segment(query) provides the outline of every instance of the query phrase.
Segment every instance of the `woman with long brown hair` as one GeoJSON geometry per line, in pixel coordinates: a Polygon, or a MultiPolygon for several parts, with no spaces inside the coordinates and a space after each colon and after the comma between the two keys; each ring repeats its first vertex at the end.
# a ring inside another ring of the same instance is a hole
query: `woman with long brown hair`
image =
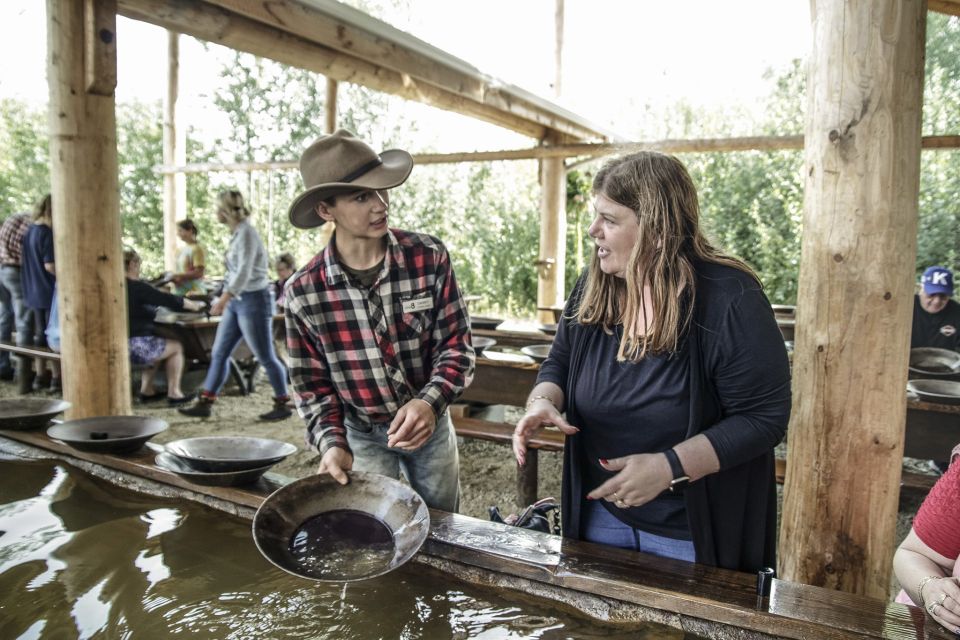
{"type": "Polygon", "coordinates": [[[562,515],[565,536],[743,571],[775,566],[776,504],[773,449],[784,436],[790,412],[790,372],[784,343],[758,278],[744,263],[713,248],[699,227],[699,205],[695,186],[684,166],[674,156],[643,152],[611,160],[598,172],[593,183],[595,218],[588,231],[597,246],[590,265],[570,296],[550,352],[514,433],[514,452],[523,465],[529,437],[543,425],[554,425],[567,435],[564,457],[562,515]]]}

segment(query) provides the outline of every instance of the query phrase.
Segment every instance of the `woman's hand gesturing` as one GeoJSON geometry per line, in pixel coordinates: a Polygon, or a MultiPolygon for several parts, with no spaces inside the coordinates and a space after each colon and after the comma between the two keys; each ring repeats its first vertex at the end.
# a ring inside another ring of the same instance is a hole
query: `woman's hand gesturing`
{"type": "Polygon", "coordinates": [[[671,469],[664,454],[635,454],[608,460],[600,460],[601,466],[610,472],[618,472],[586,496],[589,500],[604,499],[614,503],[621,508],[627,508],[647,503],[669,487],[672,476],[671,469]]]}
{"type": "Polygon", "coordinates": [[[522,466],[525,464],[527,444],[531,436],[544,426],[552,426],[557,428],[566,435],[572,435],[578,433],[579,429],[571,425],[563,418],[555,405],[546,398],[537,398],[528,405],[526,413],[517,424],[512,439],[514,453],[518,464],[522,466]]]}

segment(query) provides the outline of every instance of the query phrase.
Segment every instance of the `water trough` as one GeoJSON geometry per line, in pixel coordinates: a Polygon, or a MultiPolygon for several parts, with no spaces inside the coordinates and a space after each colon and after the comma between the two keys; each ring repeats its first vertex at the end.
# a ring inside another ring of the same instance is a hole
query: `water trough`
{"type": "MultiPolygon", "coordinates": [[[[705,637],[739,639],[798,638],[881,638],[890,639],[951,637],[917,608],[774,579],[769,597],[757,598],[755,576],[577,542],[450,513],[430,511],[430,535],[413,561],[432,566],[467,582],[519,591],[570,605],[597,619],[609,622],[655,622],[705,637]]],[[[200,487],[153,464],[153,452],[146,450],[126,456],[80,452],[48,438],[44,433],[28,431],[0,431],[0,451],[25,458],[58,458],[113,483],[148,494],[192,500],[250,520],[267,495],[290,480],[269,473],[249,487],[200,487]]]]}

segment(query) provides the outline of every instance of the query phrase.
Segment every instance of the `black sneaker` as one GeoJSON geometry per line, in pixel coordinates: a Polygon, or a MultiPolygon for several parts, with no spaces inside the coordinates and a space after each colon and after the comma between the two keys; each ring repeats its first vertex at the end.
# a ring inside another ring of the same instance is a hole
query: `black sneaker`
{"type": "Polygon", "coordinates": [[[273,409],[265,413],[259,415],[259,419],[263,421],[278,421],[286,419],[292,415],[292,410],[287,406],[286,401],[282,402],[275,402],[273,409]]]}
{"type": "Polygon", "coordinates": [[[184,405],[190,402],[194,399],[194,394],[189,394],[179,398],[175,398],[167,397],[167,402],[169,406],[179,406],[184,405]]]}
{"type": "Polygon", "coordinates": [[[184,415],[192,417],[207,418],[211,417],[213,402],[206,398],[201,396],[192,407],[178,408],[178,412],[184,415]]]}

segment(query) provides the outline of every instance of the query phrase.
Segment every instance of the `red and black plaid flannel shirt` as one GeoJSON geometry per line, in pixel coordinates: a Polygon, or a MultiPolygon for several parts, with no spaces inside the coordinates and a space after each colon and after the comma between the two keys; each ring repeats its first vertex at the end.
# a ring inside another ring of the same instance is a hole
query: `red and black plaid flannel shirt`
{"type": "Polygon", "coordinates": [[[415,398],[423,399],[439,417],[472,380],[475,362],[466,307],[456,282],[448,253],[440,241],[428,235],[390,229],[385,260],[377,280],[369,290],[354,284],[336,259],[333,238],[327,248],[290,279],[285,287],[287,340],[290,370],[298,408],[307,426],[307,441],[322,454],[334,445],[348,450],[344,418],[364,424],[390,422],[403,404],[415,398]]]}
{"type": "Polygon", "coordinates": [[[32,217],[30,213],[18,213],[7,218],[0,227],[0,264],[7,265],[20,266],[21,262],[23,238],[32,222],[32,217]]]}

